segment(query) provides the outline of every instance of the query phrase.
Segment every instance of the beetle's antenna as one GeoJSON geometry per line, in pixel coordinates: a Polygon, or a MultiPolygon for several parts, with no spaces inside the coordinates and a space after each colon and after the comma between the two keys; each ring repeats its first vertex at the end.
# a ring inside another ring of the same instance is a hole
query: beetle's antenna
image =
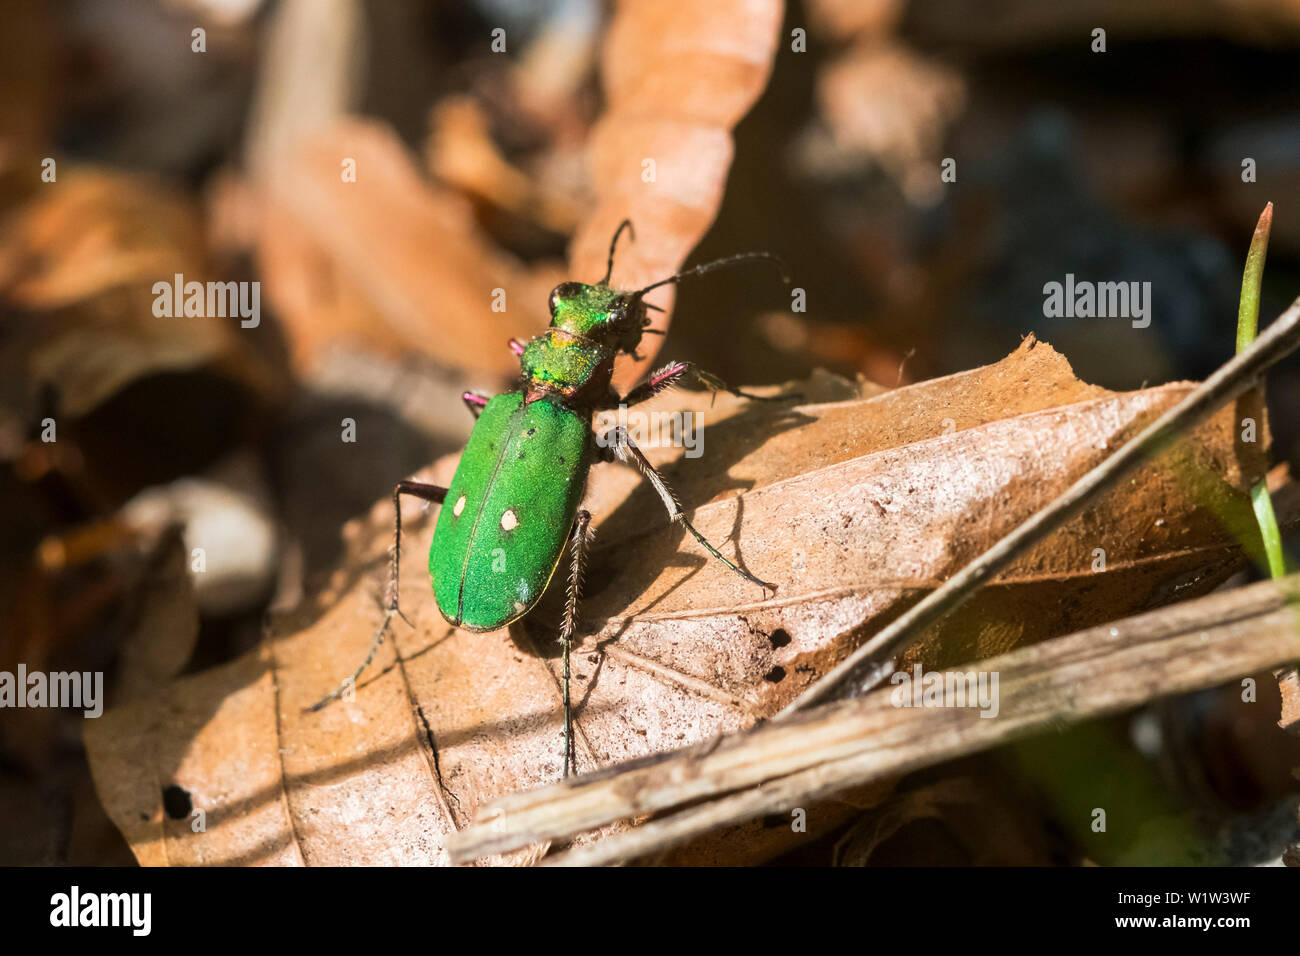
{"type": "Polygon", "coordinates": [[[609,252],[607,267],[607,272],[597,285],[607,285],[612,275],[612,270],[614,261],[615,251],[618,241],[624,229],[628,230],[631,239],[635,242],[635,231],[630,219],[625,219],[619,225],[611,241],[609,252]]]}
{"type": "Polygon", "coordinates": [[[791,279],[787,266],[781,258],[772,253],[764,251],[754,251],[730,256],[684,270],[670,277],[652,284],[634,293],[634,296],[639,297],[651,290],[670,283],[675,283],[684,278],[703,274],[739,262],[756,259],[768,260],[775,264],[780,271],[783,283],[789,284],[791,279]]]}

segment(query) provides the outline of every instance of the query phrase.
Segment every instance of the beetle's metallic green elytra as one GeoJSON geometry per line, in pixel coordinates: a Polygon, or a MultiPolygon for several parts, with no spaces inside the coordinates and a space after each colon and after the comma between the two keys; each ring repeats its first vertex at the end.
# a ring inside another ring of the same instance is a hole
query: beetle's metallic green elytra
{"type": "Polygon", "coordinates": [[[522,393],[507,393],[491,399],[480,414],[439,513],[429,556],[429,569],[439,609],[449,623],[477,633],[499,629],[528,612],[542,595],[561,557],[576,513],[592,459],[590,414],[583,415],[543,395],[530,403],[522,393]]]}

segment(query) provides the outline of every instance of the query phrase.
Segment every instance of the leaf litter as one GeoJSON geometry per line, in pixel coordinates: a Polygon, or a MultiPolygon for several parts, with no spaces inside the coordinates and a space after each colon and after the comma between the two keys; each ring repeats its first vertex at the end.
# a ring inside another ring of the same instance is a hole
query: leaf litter
{"type": "MultiPolygon", "coordinates": [[[[718,567],[666,520],[660,501],[621,465],[594,467],[586,498],[598,529],[574,656],[578,770],[583,773],[741,729],[771,715],[893,617],[1054,497],[1192,387],[1184,382],[1120,394],[1079,382],[1059,353],[1030,336],[1007,359],[990,366],[890,391],[819,375],[778,392],[802,391],[800,402],[751,403],[723,395],[670,391],[647,407],[703,414],[704,457],[686,460],[678,447],[649,449],[702,533],[779,587],[774,597],[718,567]]],[[[142,863],[445,864],[445,837],[494,796],[555,781],[561,775],[560,698],[553,600],[509,630],[480,636],[451,629],[434,608],[425,567],[434,514],[410,506],[404,516],[401,604],[413,627],[398,622],[354,695],[315,714],[303,711],[361,660],[379,618],[393,513],[387,500],[345,529],[349,556],[308,603],[274,620],[262,646],[228,665],[177,681],[161,695],[127,704],[86,727],[86,740],[100,797],[142,863]],[[164,812],[163,790],[180,786],[207,815],[203,832],[164,812]]],[[[899,666],[941,668],[1206,592],[1241,567],[1239,536],[1252,518],[1244,489],[1263,469],[1264,443],[1241,445],[1229,407],[1031,551],[911,649],[899,666]]],[[[788,828],[747,829],[680,852],[679,861],[737,862],[771,856],[790,843],[788,828]]],[[[416,477],[446,483],[456,463],[447,457],[416,477]]],[[[884,797],[879,789],[845,799],[842,815],[884,797]]],[[[531,862],[542,848],[495,861],[531,862]]]]}

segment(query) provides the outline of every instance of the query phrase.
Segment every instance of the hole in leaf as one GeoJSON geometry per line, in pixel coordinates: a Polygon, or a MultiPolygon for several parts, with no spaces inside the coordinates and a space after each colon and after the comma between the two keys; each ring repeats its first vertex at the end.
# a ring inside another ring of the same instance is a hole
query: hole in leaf
{"type": "Polygon", "coordinates": [[[187,818],[192,810],[192,798],[188,791],[178,785],[171,785],[163,789],[162,795],[164,811],[169,818],[179,820],[187,818]]]}

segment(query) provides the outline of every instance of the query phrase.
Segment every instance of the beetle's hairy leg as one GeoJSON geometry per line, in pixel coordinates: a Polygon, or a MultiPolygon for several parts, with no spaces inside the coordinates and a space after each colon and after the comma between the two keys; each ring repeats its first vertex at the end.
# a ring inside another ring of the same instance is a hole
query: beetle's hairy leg
{"type": "Polygon", "coordinates": [[[710,543],[693,525],[682,510],[674,494],[663,478],[632,440],[623,426],[614,426],[599,439],[601,447],[607,450],[612,449],[613,456],[624,463],[633,466],[651,484],[663,502],[671,521],[682,524],[707,551],[736,574],[761,587],[776,592],[776,584],[765,582],[737,566],[710,543]]]}
{"type": "Polygon", "coordinates": [[[364,659],[351,676],[347,678],[328,694],[306,709],[307,712],[317,712],[342,695],[350,688],[354,688],[361,675],[372,661],[382,643],[395,609],[390,609],[385,612],[383,620],[376,632],[368,652],[364,659]]]}
{"type": "Polygon", "coordinates": [[[472,391],[464,391],[461,396],[462,400],[470,411],[474,418],[477,419],[489,401],[488,397],[472,391]]]}
{"type": "Polygon", "coordinates": [[[574,769],[574,738],[571,712],[570,665],[572,643],[576,628],[577,609],[580,600],[583,571],[590,540],[591,514],[584,509],[577,512],[572,535],[572,558],[566,598],[565,610],[561,628],[560,637],[563,653],[563,678],[562,682],[564,717],[563,726],[564,748],[564,777],[569,777],[574,769]]]}
{"type": "Polygon", "coordinates": [[[380,646],[394,614],[411,623],[401,611],[398,604],[401,537],[401,518],[400,495],[409,495],[440,504],[445,500],[448,489],[440,486],[404,479],[395,486],[392,498],[394,507],[394,537],[384,618],[373,639],[367,655],[351,677],[346,679],[327,695],[305,710],[312,712],[318,711],[343,694],[350,687],[355,687],[356,682],[372,661],[380,646]]]}
{"type": "Polygon", "coordinates": [[[653,372],[647,380],[634,388],[618,400],[617,404],[629,407],[641,403],[674,386],[688,373],[688,363],[676,362],[653,372]]]}
{"type": "Polygon", "coordinates": [[[681,380],[690,376],[714,392],[725,391],[746,399],[756,401],[787,401],[800,398],[799,394],[787,394],[776,396],[761,396],[738,389],[731,388],[720,378],[690,362],[674,362],[652,373],[646,381],[633,389],[620,400],[620,404],[630,407],[645,401],[665,390],[679,384],[681,380]]]}

